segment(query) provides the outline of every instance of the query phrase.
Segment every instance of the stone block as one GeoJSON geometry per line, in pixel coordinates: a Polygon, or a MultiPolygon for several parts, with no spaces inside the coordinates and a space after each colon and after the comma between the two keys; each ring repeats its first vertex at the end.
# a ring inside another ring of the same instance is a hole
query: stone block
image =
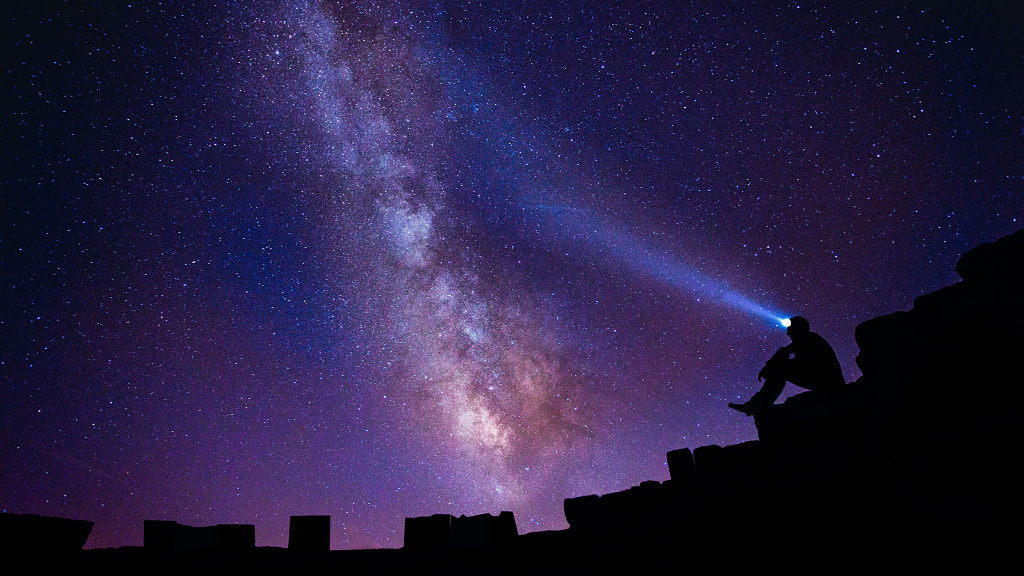
{"type": "Polygon", "coordinates": [[[305,515],[303,516],[291,516],[289,530],[288,549],[306,552],[327,552],[330,548],[330,515],[305,515]]]}

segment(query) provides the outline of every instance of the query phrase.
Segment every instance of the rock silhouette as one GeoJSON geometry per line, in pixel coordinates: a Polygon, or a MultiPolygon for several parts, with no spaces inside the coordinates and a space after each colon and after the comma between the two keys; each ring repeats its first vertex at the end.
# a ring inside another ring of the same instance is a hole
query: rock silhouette
{"type": "Polygon", "coordinates": [[[80,551],[86,542],[94,524],[94,522],[28,514],[0,513],[0,549],[5,555],[14,554],[59,554],[80,551]]]}
{"type": "Polygon", "coordinates": [[[427,517],[406,518],[404,544],[405,548],[416,550],[439,550],[463,548],[487,548],[513,545],[518,534],[513,514],[509,511],[503,511],[497,516],[486,514],[456,517],[448,514],[437,514],[427,517]]]}
{"type": "Polygon", "coordinates": [[[288,547],[291,550],[310,552],[327,552],[330,548],[330,515],[308,515],[304,516],[290,516],[288,547]]]}
{"type": "Polygon", "coordinates": [[[856,329],[862,378],[834,393],[805,392],[755,414],[759,440],[728,447],[708,446],[668,453],[671,481],[644,489],[644,485],[612,495],[582,497],[565,501],[570,530],[585,539],[615,543],[630,539],[657,540],[667,533],[715,548],[718,542],[740,539],[744,550],[766,550],[794,540],[810,546],[803,556],[858,550],[862,553],[897,544],[904,555],[912,550],[931,554],[999,547],[1007,538],[1002,528],[1012,520],[1008,505],[1016,491],[1013,460],[1018,389],[1024,384],[1024,230],[965,253],[956,268],[964,281],[915,299],[913,309],[866,321],[856,329]]]}
{"type": "Polygon", "coordinates": [[[255,526],[250,524],[222,524],[204,527],[194,527],[171,521],[162,521],[146,520],[144,524],[144,548],[148,551],[159,553],[175,553],[213,550],[220,551],[245,551],[255,548],[255,526]]]}
{"type": "Polygon", "coordinates": [[[568,499],[565,503],[566,518],[579,540],[613,546],[631,542],[689,542],[727,555],[735,546],[749,558],[797,541],[803,548],[796,560],[812,561],[855,552],[863,559],[898,550],[901,557],[936,562],[958,551],[1001,550],[1008,537],[1000,527],[1012,520],[1008,505],[1016,490],[1012,462],[1016,398],[1024,379],[1024,230],[965,253],[956,269],[964,281],[915,299],[914,308],[864,322],[856,330],[862,378],[833,393],[806,392],[754,414],[759,439],[733,446],[710,446],[672,451],[667,455],[671,480],[660,485],[647,483],[619,493],[568,499]]]}
{"type": "MultiPolygon", "coordinates": [[[[834,392],[804,392],[754,414],[759,439],[735,445],[676,449],[666,454],[671,480],[649,481],[624,491],[565,499],[563,508],[569,529],[517,535],[512,512],[456,518],[448,514],[406,519],[403,550],[341,551],[309,556],[290,544],[289,550],[257,548],[242,555],[225,555],[225,547],[179,546],[180,524],[146,523],[146,550],[82,551],[75,565],[128,573],[160,565],[169,571],[195,570],[275,573],[287,570],[339,570],[358,573],[638,573],[703,569],[758,569],[770,566],[832,572],[854,568],[967,568],[976,572],[1009,559],[1014,552],[1017,481],[1016,406],[1024,375],[1024,230],[964,253],[956,268],[963,281],[916,299],[912,309],[865,321],[855,329],[862,377],[834,392]],[[154,553],[191,550],[165,558],[154,553]]],[[[323,520],[310,523],[310,548],[323,549],[323,520]]],[[[34,536],[56,548],[70,539],[34,536]]],[[[292,530],[303,534],[302,522],[293,517],[292,530]]],[[[5,534],[11,534],[9,515],[3,517],[5,534]]],[[[57,534],[49,528],[25,534],[57,534]]],[[[84,542],[81,525],[71,531],[84,542]]]]}

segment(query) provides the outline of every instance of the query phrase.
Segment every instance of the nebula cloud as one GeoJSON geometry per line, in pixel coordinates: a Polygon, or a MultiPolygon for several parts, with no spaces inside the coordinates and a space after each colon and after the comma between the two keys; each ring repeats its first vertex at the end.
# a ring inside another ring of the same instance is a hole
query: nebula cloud
{"type": "Polygon", "coordinates": [[[469,478],[458,497],[464,513],[550,507],[550,502],[531,502],[549,496],[537,493],[536,485],[559,484],[558,476],[568,476],[592,434],[576,354],[568,347],[569,336],[550,318],[556,314],[509,270],[500,284],[462,241],[467,226],[446,204],[448,193],[437,177],[438,139],[445,138],[446,103],[439,76],[395,8],[375,10],[354,8],[344,14],[326,7],[310,5],[289,13],[289,21],[304,57],[302,72],[324,141],[326,167],[346,177],[340,194],[370,208],[373,220],[359,230],[379,249],[358,265],[373,271],[372,285],[389,349],[395,351],[388,387],[399,394],[407,410],[403,416],[417,422],[420,435],[443,448],[444,465],[469,478]]]}

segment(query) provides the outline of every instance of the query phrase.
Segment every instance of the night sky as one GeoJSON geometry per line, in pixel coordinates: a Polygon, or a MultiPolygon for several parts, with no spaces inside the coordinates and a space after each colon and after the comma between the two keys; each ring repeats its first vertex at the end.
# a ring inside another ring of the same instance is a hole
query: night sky
{"type": "Polygon", "coordinates": [[[562,499],[668,478],[665,451],[756,439],[753,421],[726,406],[757,391],[756,373],[773,350],[789,342],[777,319],[801,313],[834,346],[848,381],[858,378],[854,327],[867,319],[911,306],[914,297],[956,281],[954,266],[961,252],[1024,227],[1024,21],[1008,2],[778,2],[587,2],[535,2],[139,3],[81,7],[42,1],[4,10],[0,195],[0,510],[94,520],[89,547],[141,545],[144,518],[193,524],[254,523],[258,545],[285,545],[290,514],[331,514],[333,548],[401,547],[404,516],[514,512],[520,532],[563,528],[562,499]]]}

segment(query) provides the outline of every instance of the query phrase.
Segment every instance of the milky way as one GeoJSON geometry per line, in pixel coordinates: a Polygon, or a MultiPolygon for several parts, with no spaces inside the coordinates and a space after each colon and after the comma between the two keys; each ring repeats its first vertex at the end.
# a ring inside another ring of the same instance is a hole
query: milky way
{"type": "Polygon", "coordinates": [[[514,512],[520,532],[564,528],[563,498],[667,479],[666,450],[754,439],[753,423],[726,405],[749,397],[764,359],[787,342],[778,317],[801,313],[835,347],[847,379],[857,378],[855,328],[862,320],[910,306],[913,297],[951,283],[959,253],[1021,227],[1023,48],[1011,9],[805,2],[747,8],[731,4],[581,2],[515,3],[361,1],[233,6],[150,2],[98,9],[41,6],[10,10],[3,27],[5,70],[0,371],[3,375],[0,509],[96,520],[90,547],[141,544],[144,518],[193,523],[254,522],[259,545],[284,545],[290,514],[331,514],[334,548],[401,546],[404,516],[514,512]]]}
{"type": "Polygon", "coordinates": [[[537,488],[563,479],[573,469],[565,463],[579,460],[579,441],[591,436],[577,359],[567,346],[557,323],[544,320],[553,314],[514,273],[500,285],[480,273],[472,249],[462,246],[468,231],[446,207],[447,192],[436,174],[449,106],[438,75],[396,8],[371,10],[359,6],[339,13],[317,7],[288,14],[289,37],[302,39],[294,47],[303,58],[302,76],[323,129],[324,149],[338,152],[322,160],[343,175],[344,195],[371,208],[372,220],[359,233],[374,236],[370,242],[381,250],[356,265],[374,271],[370,286],[386,328],[381,335],[394,354],[387,386],[406,408],[394,417],[411,419],[431,443],[436,443],[447,468],[466,478],[458,492],[480,509],[538,509],[537,488]]]}

